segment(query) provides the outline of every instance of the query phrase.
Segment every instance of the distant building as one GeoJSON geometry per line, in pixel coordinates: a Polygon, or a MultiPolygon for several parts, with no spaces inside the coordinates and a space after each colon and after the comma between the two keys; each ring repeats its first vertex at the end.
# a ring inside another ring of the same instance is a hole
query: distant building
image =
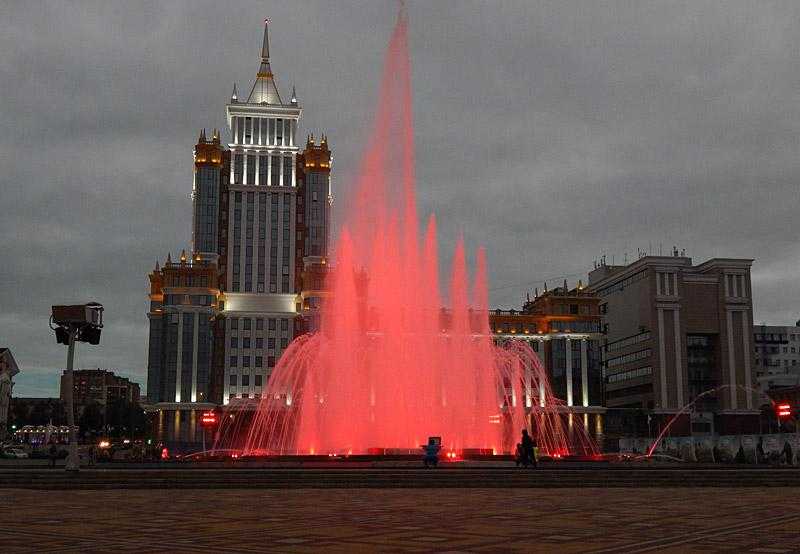
{"type": "Polygon", "coordinates": [[[19,373],[19,369],[13,356],[8,348],[0,348],[0,440],[6,438],[8,429],[9,408],[11,403],[11,398],[13,386],[13,377],[19,373]]]}
{"type": "Polygon", "coordinates": [[[603,362],[605,377],[605,403],[608,408],[638,408],[646,410],[652,417],[655,430],[691,402],[697,400],[692,415],[674,426],[675,433],[704,432],[733,433],[757,431],[760,400],[754,390],[752,303],[749,259],[712,259],[697,266],[676,251],[673,256],[647,256],[625,266],[600,265],[589,274],[589,289],[599,297],[605,335],[603,362]]]}
{"type": "MultiPolygon", "coordinates": [[[[584,424],[592,435],[602,435],[602,416],[604,412],[601,363],[601,345],[603,340],[598,298],[581,284],[571,290],[565,285],[547,291],[524,304],[521,310],[492,310],[489,314],[489,323],[496,343],[501,344],[508,340],[521,340],[527,342],[538,355],[547,373],[554,395],[565,402],[565,413],[582,414],[584,424]]],[[[525,407],[531,407],[531,397],[525,399],[525,407]]],[[[535,391],[536,396],[544,398],[543,391],[535,391]]]]}
{"type": "Polygon", "coordinates": [[[795,386],[800,385],[800,321],[794,326],[774,326],[760,325],[754,326],[754,342],[755,370],[757,379],[761,389],[765,391],[769,391],[775,388],[795,386]]]}
{"type": "MultiPolygon", "coordinates": [[[[123,400],[133,404],[138,404],[140,395],[140,388],[138,384],[120,376],[115,375],[113,371],[101,369],[79,369],[73,371],[73,403],[76,414],[81,414],[87,405],[95,403],[104,409],[117,400],[123,400]]],[[[65,403],[65,390],[67,386],[67,374],[65,370],[61,377],[60,392],[61,401],[65,403]]]]}

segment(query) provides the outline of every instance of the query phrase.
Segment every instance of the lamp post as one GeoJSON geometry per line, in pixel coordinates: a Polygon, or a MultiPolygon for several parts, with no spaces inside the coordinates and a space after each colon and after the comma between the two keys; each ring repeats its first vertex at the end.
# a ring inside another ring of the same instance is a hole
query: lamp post
{"type": "Polygon", "coordinates": [[[73,370],[75,346],[76,341],[87,342],[94,345],[99,344],[102,322],[103,305],[95,302],[79,305],[57,305],[52,307],[50,326],[55,332],[57,343],[68,345],[67,361],[64,397],[66,402],[67,420],[69,435],[68,455],[65,464],[65,471],[75,472],[79,471],[79,462],[77,436],[74,413],[74,375],[73,370]]]}
{"type": "Polygon", "coordinates": [[[75,427],[74,407],[73,392],[74,388],[73,371],[75,344],[78,328],[71,325],[68,329],[68,345],[66,375],[66,388],[65,395],[67,415],[67,422],[69,430],[69,435],[68,454],[65,463],[65,471],[79,471],[79,464],[77,434],[75,427]]]}

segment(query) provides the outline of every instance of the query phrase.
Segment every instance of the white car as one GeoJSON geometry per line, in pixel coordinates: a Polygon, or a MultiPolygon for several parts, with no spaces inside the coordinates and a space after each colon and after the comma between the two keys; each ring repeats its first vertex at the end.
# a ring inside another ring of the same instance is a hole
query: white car
{"type": "Polygon", "coordinates": [[[13,448],[6,448],[3,452],[4,456],[8,458],[25,459],[29,457],[28,453],[24,451],[24,450],[20,448],[16,448],[12,447],[13,448]]]}

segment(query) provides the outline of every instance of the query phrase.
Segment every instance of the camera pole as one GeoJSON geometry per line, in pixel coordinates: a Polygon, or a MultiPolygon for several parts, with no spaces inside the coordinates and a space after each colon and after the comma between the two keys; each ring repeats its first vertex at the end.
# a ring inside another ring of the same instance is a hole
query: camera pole
{"type": "Polygon", "coordinates": [[[68,454],[65,464],[65,470],[71,472],[75,472],[79,471],[79,464],[77,436],[75,425],[73,394],[74,389],[73,372],[75,341],[78,330],[76,326],[70,325],[68,330],[69,334],[66,374],[66,379],[67,383],[65,394],[67,417],[67,422],[69,429],[69,437],[68,454]]]}

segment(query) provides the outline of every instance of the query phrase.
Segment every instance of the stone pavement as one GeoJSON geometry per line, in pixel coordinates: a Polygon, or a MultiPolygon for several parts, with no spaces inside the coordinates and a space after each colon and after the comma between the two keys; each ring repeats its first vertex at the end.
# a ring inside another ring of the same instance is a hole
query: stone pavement
{"type": "Polygon", "coordinates": [[[420,489],[170,490],[66,491],[0,490],[0,552],[262,552],[642,552],[751,552],[765,554],[800,552],[800,488],[751,489],[683,488],[615,489],[420,489]]]}

